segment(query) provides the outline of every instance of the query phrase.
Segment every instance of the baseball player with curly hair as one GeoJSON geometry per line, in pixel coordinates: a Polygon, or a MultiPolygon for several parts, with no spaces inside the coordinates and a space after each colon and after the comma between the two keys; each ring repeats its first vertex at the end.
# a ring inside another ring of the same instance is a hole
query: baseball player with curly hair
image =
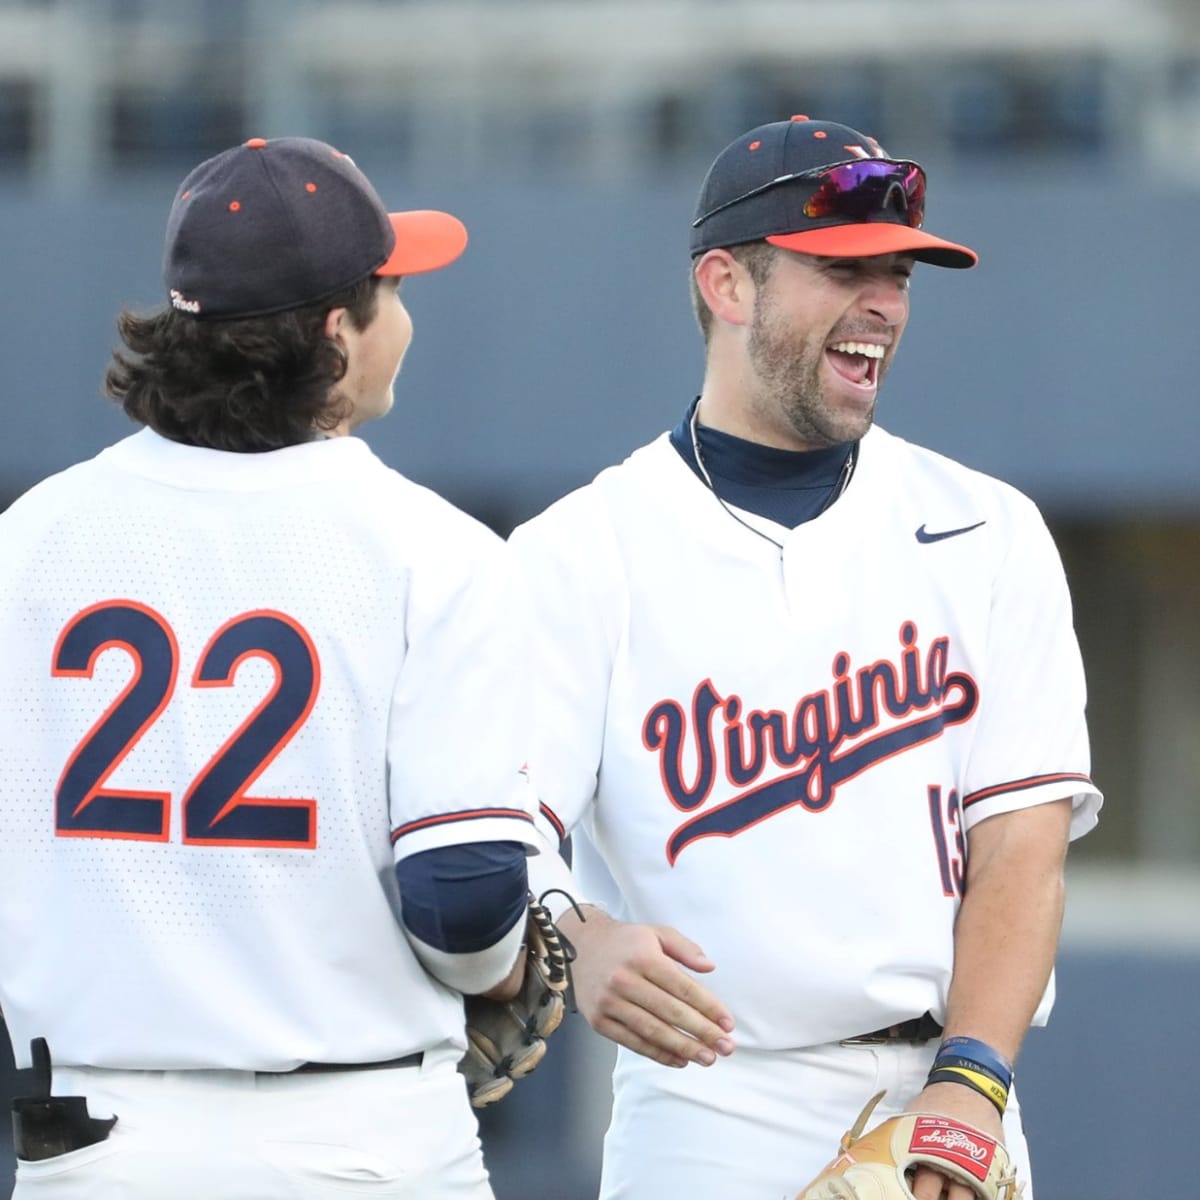
{"type": "Polygon", "coordinates": [[[1084,680],[1060,557],[1034,504],[1012,488],[875,426],[876,402],[908,321],[914,265],[971,268],[975,252],[924,231],[925,171],[844,125],[798,117],[753,128],[721,151],[704,180],[691,229],[693,303],[708,348],[702,390],[675,427],[514,532],[540,629],[532,774],[547,840],[574,834],[579,883],[558,865],[555,885],[592,899],[572,912],[561,895],[548,899],[574,947],[577,1004],[594,1028],[620,1044],[601,1186],[604,1200],[779,1200],[816,1177],[876,1093],[875,1121],[919,1111],[931,1147],[969,1147],[962,1171],[934,1152],[884,1192],[821,1184],[810,1195],[968,1199],[1013,1189],[994,1147],[1003,1142],[1032,1196],[1012,1069],[1025,1032],[1049,1013],[1068,841],[1094,826],[1101,799],[1090,778],[1084,680]]]}
{"type": "Polygon", "coordinates": [[[520,619],[507,547],[493,532],[381,463],[353,431],[391,408],[394,379],[413,335],[400,280],[451,264],[467,245],[463,224],[442,211],[389,212],[352,159],[318,140],[252,139],[197,166],[181,184],[169,215],[163,264],[169,304],[149,316],[123,312],[106,388],[143,429],[31,490],[0,517],[0,1000],[20,1067],[34,1067],[34,1085],[16,1103],[17,1196],[193,1200],[368,1196],[491,1198],[459,1060],[465,1048],[463,993],[506,998],[520,987],[533,807],[525,774],[520,619]]]}

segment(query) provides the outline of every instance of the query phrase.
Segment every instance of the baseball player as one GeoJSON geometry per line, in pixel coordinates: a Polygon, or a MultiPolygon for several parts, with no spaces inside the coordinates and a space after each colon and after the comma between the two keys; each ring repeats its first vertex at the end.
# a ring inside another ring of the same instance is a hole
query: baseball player
{"type": "MultiPolygon", "coordinates": [[[[1047,1018],[1068,840],[1093,827],[1101,799],[1090,778],[1083,676],[1060,559],[1035,505],[1012,488],[875,427],[876,400],[907,323],[913,264],[970,268],[976,253],[922,230],[926,175],[915,162],[889,157],[875,140],[844,125],[798,117],[749,130],[718,155],[702,186],[691,231],[694,303],[707,348],[703,389],[675,427],[513,533],[541,630],[532,771],[545,838],[575,834],[578,880],[535,862],[537,882],[593,899],[573,912],[561,895],[549,899],[575,949],[578,1005],[593,1026],[620,1044],[601,1186],[604,1200],[779,1198],[793,1195],[827,1163],[869,1097],[885,1090],[876,1120],[909,1108],[944,1115],[1005,1139],[1026,1183],[1030,1174],[1011,1068],[1027,1028],[1047,1018]]],[[[912,1186],[920,1199],[972,1200],[963,1184],[922,1168],[912,1186]]]]}
{"type": "Polygon", "coordinates": [[[20,1067],[35,1067],[34,1085],[16,1104],[17,1200],[84,1196],[183,1200],[364,1195],[486,1200],[491,1194],[458,1062],[464,1048],[462,993],[507,997],[519,986],[533,808],[523,767],[520,636],[507,548],[492,532],[382,464],[352,431],[386,412],[413,326],[398,291],[402,277],[447,266],[465,249],[466,229],[438,211],[389,213],[352,159],[320,141],[256,138],[198,165],[182,183],[170,211],[163,262],[169,305],[147,317],[123,312],[106,388],[144,429],[29,491],[0,518],[0,797],[0,999],[20,1067]]]}

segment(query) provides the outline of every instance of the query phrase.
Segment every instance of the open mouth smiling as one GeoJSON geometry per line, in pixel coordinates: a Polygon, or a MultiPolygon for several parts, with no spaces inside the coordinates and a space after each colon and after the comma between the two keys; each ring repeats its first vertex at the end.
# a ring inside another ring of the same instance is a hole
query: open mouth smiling
{"type": "Polygon", "coordinates": [[[874,388],[878,381],[879,367],[886,351],[885,346],[874,343],[847,340],[833,343],[827,348],[827,356],[831,364],[841,377],[858,386],[874,388]]]}

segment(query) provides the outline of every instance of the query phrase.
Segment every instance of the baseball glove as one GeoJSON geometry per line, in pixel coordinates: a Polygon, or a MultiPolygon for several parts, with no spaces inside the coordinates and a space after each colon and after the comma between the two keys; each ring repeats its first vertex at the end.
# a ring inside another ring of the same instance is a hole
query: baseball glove
{"type": "Polygon", "coordinates": [[[557,1029],[563,1018],[569,981],[567,948],[547,909],[530,896],[525,945],[526,967],[521,991],[510,1001],[495,1001],[478,995],[465,998],[467,1050],[458,1067],[465,1077],[472,1106],[480,1109],[501,1099],[511,1090],[514,1080],[530,1073],[544,1058],[547,1037],[557,1029]]]}
{"type": "Polygon", "coordinates": [[[911,1184],[916,1167],[925,1165],[969,1189],[978,1200],[1019,1200],[1023,1191],[1004,1146],[973,1127],[935,1114],[908,1113],[885,1120],[865,1135],[861,1134],[873,1109],[885,1093],[881,1092],[870,1100],[849,1132],[842,1137],[839,1154],[810,1184],[799,1192],[795,1200],[914,1200],[911,1184]]]}

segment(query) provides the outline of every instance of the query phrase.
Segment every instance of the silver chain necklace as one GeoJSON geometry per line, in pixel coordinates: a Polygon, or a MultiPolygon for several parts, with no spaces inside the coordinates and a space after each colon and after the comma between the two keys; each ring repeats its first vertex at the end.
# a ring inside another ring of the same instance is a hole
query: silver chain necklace
{"type": "MultiPolygon", "coordinates": [[[[782,555],[783,544],[762,530],[743,519],[729,506],[716,489],[702,456],[697,433],[699,403],[694,406],[689,422],[689,429],[694,456],[704,483],[725,512],[742,526],[777,548],[782,555]]],[[[857,442],[847,456],[836,485],[812,519],[824,513],[845,491],[854,472],[858,450],[857,442]]]]}

